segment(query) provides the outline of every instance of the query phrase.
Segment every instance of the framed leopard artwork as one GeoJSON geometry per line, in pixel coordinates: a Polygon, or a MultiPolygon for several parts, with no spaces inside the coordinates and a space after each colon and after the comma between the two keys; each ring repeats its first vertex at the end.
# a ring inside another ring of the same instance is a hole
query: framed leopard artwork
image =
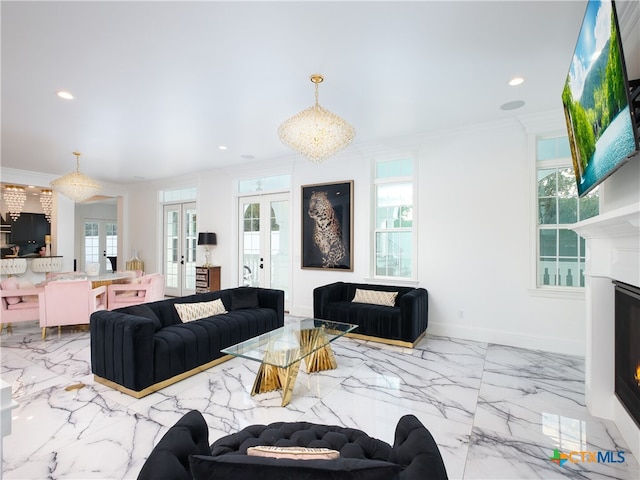
{"type": "Polygon", "coordinates": [[[302,186],[302,269],[337,269],[349,271],[353,271],[352,249],[353,245],[353,180],[336,183],[328,183],[302,186]]]}

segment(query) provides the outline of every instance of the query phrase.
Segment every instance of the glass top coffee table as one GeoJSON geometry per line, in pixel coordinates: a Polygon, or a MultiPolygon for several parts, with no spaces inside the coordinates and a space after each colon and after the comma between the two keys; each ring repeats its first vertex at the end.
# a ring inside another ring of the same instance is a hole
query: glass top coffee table
{"type": "Polygon", "coordinates": [[[304,360],[307,373],[338,368],[330,343],[355,329],[357,325],[348,324],[317,319],[304,319],[299,322],[286,325],[282,327],[221,350],[221,352],[227,354],[261,362],[251,393],[253,395],[281,389],[283,398],[281,406],[286,406],[291,401],[291,396],[302,360],[304,360]]]}

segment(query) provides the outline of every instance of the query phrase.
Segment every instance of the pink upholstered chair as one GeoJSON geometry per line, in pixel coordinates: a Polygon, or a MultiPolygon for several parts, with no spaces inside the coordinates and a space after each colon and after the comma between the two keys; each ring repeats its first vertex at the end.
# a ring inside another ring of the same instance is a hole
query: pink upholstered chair
{"type": "Polygon", "coordinates": [[[40,303],[40,325],[42,329],[42,338],[46,338],[46,328],[54,326],[76,325],[89,324],[91,313],[100,310],[105,310],[107,306],[107,294],[105,285],[92,289],[90,280],[74,280],[70,281],[55,281],[47,283],[44,288],[43,299],[40,303]]]}
{"type": "Polygon", "coordinates": [[[39,303],[41,300],[38,296],[44,291],[44,287],[23,288],[19,288],[19,280],[15,277],[10,277],[0,282],[0,334],[2,331],[5,323],[8,324],[7,330],[11,331],[11,324],[21,322],[38,321],[40,312],[39,303]]]}
{"type": "Polygon", "coordinates": [[[165,290],[164,275],[157,273],[134,278],[131,283],[123,284],[112,284],[107,286],[108,308],[110,310],[164,299],[165,290]]]}
{"type": "Polygon", "coordinates": [[[165,278],[163,274],[157,273],[145,275],[150,278],[149,282],[153,288],[152,295],[150,301],[157,301],[165,299],[165,278]]]}

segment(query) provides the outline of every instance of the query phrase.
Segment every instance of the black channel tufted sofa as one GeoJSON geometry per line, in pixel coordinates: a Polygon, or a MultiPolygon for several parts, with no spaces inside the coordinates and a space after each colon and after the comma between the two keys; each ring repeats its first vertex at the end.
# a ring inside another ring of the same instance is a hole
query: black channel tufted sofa
{"type": "Polygon", "coordinates": [[[315,288],[313,294],[314,317],[316,318],[358,325],[357,333],[349,333],[347,336],[397,345],[410,347],[414,347],[424,335],[428,324],[428,293],[426,289],[421,288],[340,282],[329,284],[315,288]],[[357,289],[390,292],[398,292],[394,306],[386,306],[373,304],[352,302],[357,289]]]}
{"type": "Polygon", "coordinates": [[[96,381],[138,398],[142,397],[206,369],[233,357],[222,354],[220,350],[284,325],[284,292],[280,290],[246,287],[239,287],[126,307],[110,311],[95,312],[90,318],[91,367],[96,381]],[[174,305],[178,304],[208,302],[221,299],[228,313],[216,315],[183,323],[174,305]]]}
{"type": "Polygon", "coordinates": [[[208,446],[208,427],[201,413],[194,410],[182,417],[164,436],[148,457],[139,474],[138,480],[225,480],[240,479],[281,480],[286,479],[309,480],[444,480],[448,478],[438,447],[430,433],[414,415],[405,415],[397,423],[393,446],[372,437],[357,429],[300,422],[278,422],[267,425],[252,425],[236,433],[221,438],[208,446]],[[247,449],[259,445],[292,446],[314,448],[329,448],[340,452],[340,458],[329,460],[305,460],[248,456],[247,449]]]}

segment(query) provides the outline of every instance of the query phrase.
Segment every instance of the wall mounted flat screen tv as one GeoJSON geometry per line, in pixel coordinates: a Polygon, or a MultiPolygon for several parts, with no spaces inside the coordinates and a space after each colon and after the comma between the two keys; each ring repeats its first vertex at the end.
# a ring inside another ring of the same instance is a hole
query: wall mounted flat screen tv
{"type": "Polygon", "coordinates": [[[629,85],[627,77],[615,6],[613,0],[589,0],[562,95],[565,116],[579,196],[584,196],[625,163],[638,149],[638,140],[630,100],[629,85]]]}

